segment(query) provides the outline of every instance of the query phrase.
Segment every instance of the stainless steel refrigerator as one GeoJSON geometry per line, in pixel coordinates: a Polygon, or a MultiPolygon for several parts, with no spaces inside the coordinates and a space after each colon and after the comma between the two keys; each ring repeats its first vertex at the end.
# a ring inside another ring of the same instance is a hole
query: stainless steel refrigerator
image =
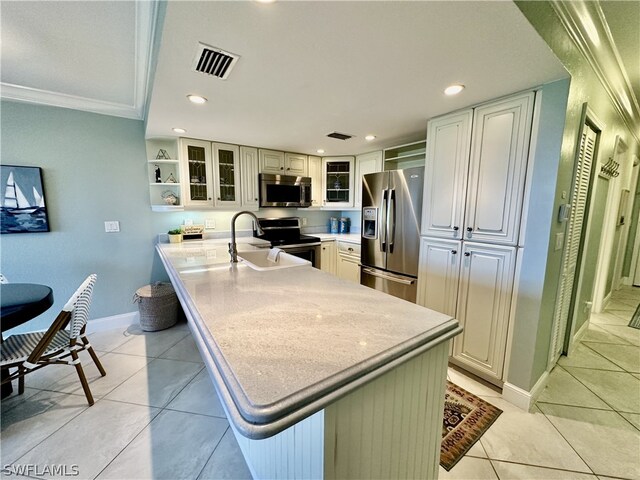
{"type": "Polygon", "coordinates": [[[406,169],[363,175],[362,195],[361,284],[412,302],[416,302],[422,202],[424,183],[424,166],[406,169]]]}

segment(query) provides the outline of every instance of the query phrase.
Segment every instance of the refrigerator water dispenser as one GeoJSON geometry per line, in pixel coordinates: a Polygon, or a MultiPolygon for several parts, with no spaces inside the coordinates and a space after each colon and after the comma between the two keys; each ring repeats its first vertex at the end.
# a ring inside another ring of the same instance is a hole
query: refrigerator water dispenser
{"type": "Polygon", "coordinates": [[[377,219],[378,213],[378,207],[364,207],[362,210],[362,218],[363,224],[362,233],[362,237],[369,239],[377,239],[378,237],[377,219]]]}

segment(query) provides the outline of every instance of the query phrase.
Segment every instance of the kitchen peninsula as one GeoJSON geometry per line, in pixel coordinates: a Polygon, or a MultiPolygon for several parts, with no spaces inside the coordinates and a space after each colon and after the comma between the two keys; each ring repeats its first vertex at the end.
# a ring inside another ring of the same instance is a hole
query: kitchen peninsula
{"type": "MultiPolygon", "coordinates": [[[[242,262],[230,265],[226,242],[204,241],[181,244],[157,244],[157,249],[188,318],[190,328],[254,478],[437,478],[449,339],[461,331],[455,319],[365,287],[335,277],[308,266],[258,271],[242,262]]],[[[243,251],[257,249],[246,240],[238,244],[240,258],[243,251]]]]}

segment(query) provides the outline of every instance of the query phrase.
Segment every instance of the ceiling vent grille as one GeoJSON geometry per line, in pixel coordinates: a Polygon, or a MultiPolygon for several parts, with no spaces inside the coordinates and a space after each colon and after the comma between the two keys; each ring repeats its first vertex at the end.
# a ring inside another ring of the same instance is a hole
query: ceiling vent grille
{"type": "Polygon", "coordinates": [[[353,137],[353,135],[346,134],[337,132],[333,132],[326,135],[328,137],[337,139],[342,140],[347,140],[353,137]]]}
{"type": "Polygon", "coordinates": [[[223,80],[227,79],[232,69],[235,65],[240,57],[232,53],[205,44],[199,43],[192,67],[194,71],[203,73],[214,76],[223,80]]]}

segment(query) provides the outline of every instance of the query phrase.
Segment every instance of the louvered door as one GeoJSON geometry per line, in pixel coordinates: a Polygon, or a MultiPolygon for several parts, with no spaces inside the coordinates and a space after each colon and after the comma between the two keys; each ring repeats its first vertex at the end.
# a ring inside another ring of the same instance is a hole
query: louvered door
{"type": "Polygon", "coordinates": [[[572,210],[568,227],[566,243],[562,263],[563,267],[561,281],[558,292],[555,311],[549,359],[549,367],[555,364],[562,352],[567,324],[572,313],[571,308],[577,266],[580,250],[582,233],[584,225],[588,194],[597,138],[597,133],[587,125],[584,125],[580,146],[579,156],[575,174],[571,200],[572,204],[572,210]]]}

